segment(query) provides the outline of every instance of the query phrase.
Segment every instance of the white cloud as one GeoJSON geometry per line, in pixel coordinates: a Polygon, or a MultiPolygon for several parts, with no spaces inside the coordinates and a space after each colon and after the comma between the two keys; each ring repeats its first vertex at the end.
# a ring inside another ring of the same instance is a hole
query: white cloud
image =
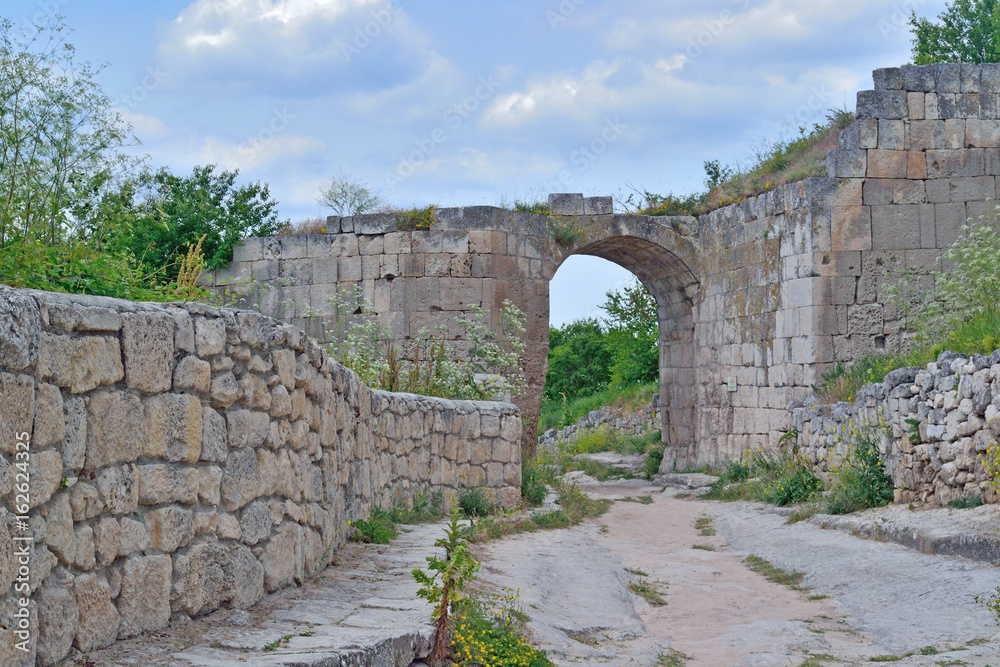
{"type": "Polygon", "coordinates": [[[355,89],[376,89],[410,79],[423,70],[432,54],[422,33],[413,25],[400,5],[384,0],[195,0],[166,27],[158,50],[172,76],[170,86],[200,84],[263,93],[303,96],[328,96],[355,89]]]}
{"type": "Polygon", "coordinates": [[[227,169],[249,169],[292,160],[314,153],[320,153],[328,147],[326,143],[311,136],[287,134],[278,134],[264,139],[257,137],[251,138],[239,144],[229,142],[212,137],[206,138],[194,162],[200,164],[217,164],[227,169]]]}

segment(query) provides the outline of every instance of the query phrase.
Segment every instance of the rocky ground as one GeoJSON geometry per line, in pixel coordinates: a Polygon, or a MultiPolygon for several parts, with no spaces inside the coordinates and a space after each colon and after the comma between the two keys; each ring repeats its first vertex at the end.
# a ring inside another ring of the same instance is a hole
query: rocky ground
{"type": "MultiPolygon", "coordinates": [[[[637,479],[599,483],[577,473],[576,482],[594,495],[619,499],[605,516],[577,528],[516,536],[476,547],[484,562],[479,578],[484,591],[520,590],[522,606],[530,616],[533,638],[560,665],[732,666],[870,664],[874,658],[905,665],[1000,665],[1000,638],[994,615],[972,597],[991,593],[1000,583],[1000,571],[990,562],[1000,508],[916,511],[900,505],[846,519],[817,518],[791,525],[775,509],[748,503],[721,503],[699,500],[696,489],[707,480],[697,476],[672,477],[666,488],[637,479]],[[803,572],[802,590],[793,590],[752,571],[745,561],[752,553],[787,571],[803,572]],[[926,549],[965,543],[976,545],[966,557],[928,554],[891,542],[855,537],[850,531],[906,541],[926,549]],[[657,589],[666,605],[655,606],[630,590],[632,584],[657,589]]],[[[250,613],[224,611],[196,621],[180,620],[164,633],[124,642],[111,649],[69,661],[68,665],[405,665],[428,650],[431,634],[427,606],[417,599],[409,571],[431,553],[440,526],[417,526],[390,546],[348,545],[337,564],[309,587],[270,597],[250,613]]]]}

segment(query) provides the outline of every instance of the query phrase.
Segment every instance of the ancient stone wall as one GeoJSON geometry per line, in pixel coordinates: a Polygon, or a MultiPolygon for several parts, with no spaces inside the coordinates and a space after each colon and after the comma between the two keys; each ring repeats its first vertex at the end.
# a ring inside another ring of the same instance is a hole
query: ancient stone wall
{"type": "Polygon", "coordinates": [[[877,440],[894,483],[896,502],[922,501],[945,504],[957,498],[978,496],[995,503],[997,498],[982,457],[1000,435],[1000,355],[999,351],[991,356],[974,355],[971,359],[952,353],[945,353],[925,368],[907,368],[891,372],[883,382],[868,385],[860,391],[855,404],[811,405],[792,410],[793,423],[800,433],[799,450],[812,461],[819,471],[826,473],[848,454],[858,430],[866,431],[877,440]]]}
{"type": "Polygon", "coordinates": [[[510,505],[519,501],[521,425],[517,408],[510,404],[458,402],[370,390],[297,328],[254,312],[217,309],[194,303],[159,305],[0,288],[0,531],[0,664],[54,665],[74,646],[83,652],[165,626],[172,614],[199,615],[221,607],[248,608],[270,592],[306,580],[327,566],[349,533],[348,521],[366,516],[374,506],[410,501],[417,492],[486,486],[499,502],[510,505]],[[16,652],[21,606],[29,618],[29,654],[16,652]]]}
{"type": "Polygon", "coordinates": [[[454,318],[472,303],[496,313],[506,297],[528,314],[527,395],[518,400],[525,418],[524,447],[531,448],[547,361],[548,283],[566,257],[576,254],[595,255],[615,262],[636,274],[655,296],[660,307],[661,409],[667,468],[718,462],[751,447],[771,445],[790,428],[787,406],[804,399],[836,361],[849,362],[865,352],[906,348],[908,327],[887,292],[903,270],[912,274],[918,290],[931,287],[936,260],[968,220],[994,212],[1000,162],[1000,65],[942,65],[876,70],[874,90],[858,93],[857,122],[842,132],[839,146],[826,159],[830,178],[814,178],[768,191],[696,219],[613,214],[610,198],[552,195],[550,217],[479,206],[436,210],[431,230],[414,230],[405,215],[329,219],[328,234],[249,240],[228,269],[211,278],[220,283],[243,277],[281,286],[264,296],[264,311],[289,320],[319,336],[332,322],[327,299],[336,289],[360,286],[378,314],[400,340],[412,339],[421,328],[442,326],[460,353],[465,345],[454,318]]]}

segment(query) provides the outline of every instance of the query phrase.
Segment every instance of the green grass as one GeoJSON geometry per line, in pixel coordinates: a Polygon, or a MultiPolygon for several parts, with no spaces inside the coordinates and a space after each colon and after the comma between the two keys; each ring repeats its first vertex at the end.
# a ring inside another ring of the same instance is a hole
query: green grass
{"type": "Polygon", "coordinates": [[[572,527],[579,524],[586,519],[602,515],[610,508],[612,501],[605,499],[592,499],[576,486],[560,484],[556,487],[559,494],[559,509],[550,512],[533,514],[529,516],[508,517],[495,515],[482,518],[469,527],[467,537],[470,542],[484,542],[520,533],[572,527]]]}
{"type": "Polygon", "coordinates": [[[707,517],[701,517],[696,519],[695,526],[701,536],[714,536],[717,534],[715,529],[712,524],[712,519],[707,517]]]}
{"type": "Polygon", "coordinates": [[[948,508],[959,509],[966,509],[978,507],[983,505],[982,497],[977,495],[975,496],[968,496],[954,499],[947,504],[948,508]]]}
{"type": "Polygon", "coordinates": [[[659,655],[655,667],[684,667],[687,661],[695,659],[694,657],[683,653],[674,649],[670,649],[668,653],[659,655]]]}
{"type": "Polygon", "coordinates": [[[645,495],[647,496],[643,496],[635,497],[629,496],[622,499],[622,502],[639,503],[637,504],[649,505],[653,503],[653,500],[651,496],[645,495]]]}
{"type": "Polygon", "coordinates": [[[804,577],[804,573],[795,571],[789,572],[781,569],[764,559],[754,555],[750,555],[744,561],[752,571],[760,574],[773,583],[785,586],[793,590],[800,591],[805,591],[810,589],[801,586],[801,582],[804,577]]]}
{"type": "Polygon", "coordinates": [[[651,582],[645,577],[636,577],[629,582],[629,589],[634,593],[645,599],[651,606],[664,606],[668,603],[662,596],[659,590],[656,582],[651,582]]]}
{"type": "Polygon", "coordinates": [[[702,498],[717,500],[756,500],[782,506],[810,501],[817,497],[822,489],[822,482],[814,473],[811,463],[802,457],[786,451],[752,450],[737,460],[731,461],[719,474],[719,479],[702,498]]]}
{"type": "Polygon", "coordinates": [[[694,549],[708,551],[713,552],[717,550],[714,547],[706,545],[698,544],[694,544],[692,548],[694,549]]]}
{"type": "Polygon", "coordinates": [[[458,497],[458,504],[465,516],[473,519],[487,517],[495,512],[495,507],[487,497],[485,490],[481,487],[464,490],[458,497]]]}
{"type": "Polygon", "coordinates": [[[543,399],[538,426],[539,436],[546,430],[576,423],[590,412],[606,406],[634,410],[649,404],[653,396],[659,391],[658,382],[644,385],[636,385],[625,387],[612,387],[592,395],[575,399],[564,406],[561,401],[543,399]]]}

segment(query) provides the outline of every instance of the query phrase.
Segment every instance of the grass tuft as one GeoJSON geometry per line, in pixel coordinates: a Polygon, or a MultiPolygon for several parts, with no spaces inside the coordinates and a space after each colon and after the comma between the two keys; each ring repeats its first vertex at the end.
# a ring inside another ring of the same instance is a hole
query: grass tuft
{"type": "Polygon", "coordinates": [[[810,590],[808,588],[801,586],[801,582],[804,577],[804,573],[796,571],[789,572],[781,569],[764,559],[754,555],[750,555],[744,561],[749,567],[753,571],[760,574],[773,583],[785,586],[793,590],[800,591],[810,590]]]}

